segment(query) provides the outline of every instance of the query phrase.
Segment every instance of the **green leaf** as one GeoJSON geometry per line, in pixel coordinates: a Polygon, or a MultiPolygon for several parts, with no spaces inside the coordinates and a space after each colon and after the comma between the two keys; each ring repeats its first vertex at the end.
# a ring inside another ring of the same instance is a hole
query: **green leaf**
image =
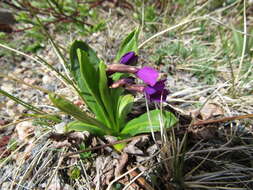
{"type": "Polygon", "coordinates": [[[55,94],[49,94],[49,97],[53,104],[62,111],[72,116],[76,119],[82,122],[84,122],[93,125],[101,125],[101,123],[97,120],[89,116],[83,111],[78,107],[66,99],[60,96],[58,96],[55,94]]]}
{"type": "Polygon", "coordinates": [[[56,123],[60,123],[62,121],[58,115],[44,114],[35,114],[37,113],[33,114],[29,114],[30,113],[26,114],[23,115],[27,116],[36,118],[43,119],[55,122],[56,123]]]}
{"type": "Polygon", "coordinates": [[[79,179],[81,174],[81,170],[77,167],[74,167],[74,168],[70,170],[69,175],[70,178],[74,180],[79,179]]]}
{"type": "Polygon", "coordinates": [[[100,78],[99,67],[98,69],[99,64],[94,66],[89,60],[89,58],[86,52],[85,52],[78,48],[77,52],[80,64],[81,77],[83,82],[89,95],[85,94],[84,95],[85,99],[92,99],[92,104],[90,104],[91,102],[90,101],[86,101],[88,105],[88,106],[92,106],[91,108],[94,113],[98,119],[108,126],[110,127],[111,124],[107,113],[102,100],[99,88],[99,82],[100,78]]]}
{"type": "MultiPolygon", "coordinates": [[[[81,76],[81,69],[78,56],[77,54],[77,50],[80,49],[87,53],[88,58],[88,62],[92,64],[94,67],[98,67],[98,65],[100,61],[96,55],[96,53],[85,43],[81,41],[75,41],[72,45],[70,49],[70,64],[69,69],[73,76],[81,92],[81,95],[83,99],[85,95],[87,96],[91,94],[89,94],[87,88],[85,85],[83,80],[81,76]]],[[[95,102],[92,98],[92,96],[87,99],[85,101],[95,102]]],[[[87,103],[89,102],[85,102],[87,103]]]]}
{"type": "Polygon", "coordinates": [[[116,114],[116,109],[114,112],[113,106],[113,102],[112,97],[110,93],[111,92],[108,87],[108,83],[106,73],[106,65],[101,61],[99,65],[99,92],[108,117],[109,117],[111,126],[110,128],[111,128],[116,131],[114,132],[119,132],[119,129],[117,125],[116,124],[115,118],[116,114]]]}
{"type": "Polygon", "coordinates": [[[116,81],[120,79],[126,77],[124,78],[131,76],[129,73],[121,73],[117,72],[113,74],[109,77],[111,77],[113,81],[116,81]]]}
{"type": "Polygon", "coordinates": [[[121,132],[121,135],[126,136],[134,136],[141,133],[148,133],[154,131],[154,132],[159,131],[160,131],[161,126],[160,125],[160,118],[162,119],[165,128],[169,128],[176,124],[178,120],[177,119],[171,112],[163,111],[161,117],[161,111],[159,110],[154,110],[149,112],[151,123],[149,121],[148,114],[146,113],[128,122],[121,132]]]}
{"type": "MultiPolygon", "coordinates": [[[[83,159],[90,158],[92,154],[91,151],[87,151],[89,152],[84,152],[79,154],[81,159],[83,159]]],[[[81,151],[86,149],[86,146],[84,142],[82,142],[79,146],[79,150],[81,150],[81,151]]]]}
{"type": "Polygon", "coordinates": [[[122,56],[126,53],[130,51],[134,51],[134,52],[138,53],[138,40],[139,30],[140,32],[139,28],[137,28],[133,31],[125,38],[120,46],[119,50],[116,56],[115,61],[118,62],[122,56]]]}
{"type": "Polygon", "coordinates": [[[106,116],[104,112],[104,108],[101,104],[101,101],[98,92],[99,92],[98,87],[99,73],[98,68],[100,61],[97,56],[95,52],[92,48],[91,48],[85,43],[81,41],[75,41],[72,45],[70,51],[70,57],[71,63],[69,68],[75,80],[80,91],[80,95],[83,100],[89,108],[96,116],[99,120],[105,123],[106,119],[106,116]]]}
{"type": "Polygon", "coordinates": [[[124,127],[126,120],[127,115],[132,109],[134,98],[132,95],[128,94],[129,95],[121,96],[118,102],[118,114],[120,126],[121,130],[124,127]]]}
{"type": "Polygon", "coordinates": [[[68,123],[66,127],[65,126],[65,130],[68,132],[69,131],[76,131],[80,132],[87,131],[94,135],[101,136],[107,135],[111,135],[112,133],[113,132],[109,129],[102,128],[98,126],[93,125],[86,123],[78,121],[75,121],[68,123]]]}
{"type": "Polygon", "coordinates": [[[116,144],[112,146],[119,152],[123,152],[121,151],[126,147],[127,143],[119,143],[121,144],[116,144]]]}

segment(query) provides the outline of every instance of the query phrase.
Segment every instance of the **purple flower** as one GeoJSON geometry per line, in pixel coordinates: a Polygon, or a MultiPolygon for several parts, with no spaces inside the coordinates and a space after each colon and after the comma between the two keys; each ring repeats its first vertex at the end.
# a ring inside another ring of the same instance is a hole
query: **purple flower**
{"type": "Polygon", "coordinates": [[[155,69],[151,67],[146,66],[142,68],[137,71],[136,76],[142,80],[147,84],[151,86],[154,86],[156,84],[159,74],[155,69]]]}
{"type": "Polygon", "coordinates": [[[137,63],[138,59],[138,56],[134,53],[136,52],[130,51],[132,52],[129,52],[123,55],[120,60],[120,64],[131,65],[133,65],[137,63]]]}
{"type": "Polygon", "coordinates": [[[159,102],[163,101],[162,102],[166,101],[167,96],[169,93],[169,91],[165,89],[165,81],[167,80],[161,80],[157,82],[156,81],[155,85],[151,86],[149,85],[144,88],[144,92],[146,93],[147,97],[150,100],[148,101],[155,102],[159,102]]]}

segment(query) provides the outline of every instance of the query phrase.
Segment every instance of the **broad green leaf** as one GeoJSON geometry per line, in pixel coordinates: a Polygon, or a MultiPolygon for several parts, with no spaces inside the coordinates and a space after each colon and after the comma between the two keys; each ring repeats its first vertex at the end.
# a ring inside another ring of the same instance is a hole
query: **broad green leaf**
{"type": "Polygon", "coordinates": [[[83,111],[78,107],[66,99],[60,96],[58,96],[55,94],[49,94],[50,99],[54,105],[62,111],[72,116],[76,119],[82,122],[84,122],[93,125],[102,125],[100,122],[93,118],[89,116],[83,111]]]}
{"type": "Polygon", "coordinates": [[[116,81],[124,77],[129,77],[129,74],[127,73],[121,73],[117,72],[113,74],[109,77],[111,77],[113,81],[116,81]]]}
{"type": "Polygon", "coordinates": [[[120,47],[116,56],[115,61],[118,62],[122,56],[126,53],[130,51],[134,51],[134,52],[138,53],[138,42],[139,28],[137,28],[133,31],[125,38],[120,46],[120,47]]]}
{"type": "Polygon", "coordinates": [[[92,98],[92,104],[90,104],[90,101],[87,101],[88,106],[90,106],[92,110],[95,114],[98,120],[102,121],[105,124],[110,127],[111,124],[107,114],[102,100],[100,95],[99,86],[99,80],[100,76],[99,71],[99,63],[95,67],[90,61],[88,55],[86,52],[80,49],[77,49],[78,61],[79,59],[81,76],[83,85],[85,85],[86,91],[87,93],[91,95],[84,95],[85,99],[90,98],[92,98]]]}
{"type": "Polygon", "coordinates": [[[127,115],[132,109],[134,98],[132,95],[128,94],[128,95],[121,96],[118,103],[118,113],[120,128],[122,129],[124,126],[126,121],[126,117],[127,115]]]}
{"type": "Polygon", "coordinates": [[[162,112],[163,114],[161,116],[161,111],[159,110],[154,110],[149,112],[151,123],[149,121],[148,114],[146,113],[128,122],[121,132],[121,135],[124,136],[134,136],[141,133],[148,133],[154,131],[154,132],[159,131],[160,131],[161,126],[160,125],[160,119],[161,117],[165,128],[169,128],[176,124],[178,120],[177,119],[171,112],[164,111],[162,112]]]}
{"type": "MultiPolygon", "coordinates": [[[[124,89],[120,87],[118,88],[111,88],[109,89],[112,102],[112,105],[111,105],[113,109],[114,113],[115,121],[118,129],[120,129],[120,122],[118,110],[118,106],[120,101],[120,98],[122,94],[124,91],[124,89]]],[[[119,130],[118,131],[119,133],[119,130]]]]}
{"type": "Polygon", "coordinates": [[[77,49],[80,49],[87,53],[89,62],[91,64],[96,68],[98,68],[100,60],[99,59],[96,54],[96,52],[85,43],[81,41],[75,41],[72,45],[70,49],[70,62],[71,60],[70,71],[71,71],[73,75],[77,82],[80,76],[80,67],[77,53],[77,49]]]}
{"type": "Polygon", "coordinates": [[[114,132],[119,132],[119,129],[117,125],[116,124],[116,113],[113,109],[113,102],[112,97],[110,93],[111,92],[108,87],[108,83],[106,73],[106,66],[101,60],[99,67],[99,91],[101,98],[102,101],[106,111],[106,113],[110,120],[111,127],[109,127],[116,131],[114,132]]]}
{"type": "MultiPolygon", "coordinates": [[[[98,86],[98,80],[99,76],[98,69],[99,63],[100,61],[95,52],[92,48],[91,48],[85,43],[81,41],[75,41],[72,45],[70,51],[70,59],[71,63],[69,67],[70,71],[72,74],[75,80],[80,91],[80,95],[83,100],[89,108],[100,120],[105,120],[104,115],[101,109],[101,105],[97,103],[96,98],[91,92],[90,88],[87,83],[87,79],[87,78],[91,80],[88,83],[92,82],[96,85],[98,86]],[[81,64],[83,69],[88,71],[90,77],[83,77],[83,72],[81,75],[81,64]],[[79,57],[77,51],[82,52],[83,56],[79,57]]],[[[98,88],[96,92],[97,94],[98,90],[98,88]]]]}
{"type": "Polygon", "coordinates": [[[94,135],[102,136],[107,135],[111,135],[112,133],[112,131],[111,130],[107,128],[105,129],[98,126],[93,125],[83,122],[78,121],[74,121],[69,123],[68,123],[66,127],[65,128],[66,131],[79,131],[77,132],[87,131],[94,135]]]}

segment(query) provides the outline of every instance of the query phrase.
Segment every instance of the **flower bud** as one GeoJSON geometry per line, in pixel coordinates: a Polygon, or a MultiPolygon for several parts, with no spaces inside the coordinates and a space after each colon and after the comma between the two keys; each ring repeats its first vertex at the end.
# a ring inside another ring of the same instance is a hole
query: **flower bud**
{"type": "Polygon", "coordinates": [[[120,60],[120,64],[129,65],[133,65],[137,63],[138,59],[138,56],[134,53],[136,52],[130,51],[132,52],[129,52],[123,55],[120,60]]]}
{"type": "Polygon", "coordinates": [[[127,65],[119,64],[110,64],[112,65],[108,65],[107,68],[107,72],[112,73],[116,72],[127,73],[133,73],[133,74],[137,72],[139,70],[136,67],[127,65]]]}
{"type": "Polygon", "coordinates": [[[145,88],[145,85],[126,85],[125,89],[131,91],[135,91],[141,93],[143,93],[145,88]]]}
{"type": "Polygon", "coordinates": [[[115,88],[122,87],[126,85],[130,85],[133,84],[134,80],[131,78],[123,78],[113,83],[110,87],[111,88],[115,88]]]}

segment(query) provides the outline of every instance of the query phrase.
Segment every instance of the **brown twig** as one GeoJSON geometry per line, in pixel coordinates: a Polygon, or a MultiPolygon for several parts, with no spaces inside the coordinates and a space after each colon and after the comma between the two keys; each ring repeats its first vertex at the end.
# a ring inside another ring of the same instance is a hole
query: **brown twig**
{"type": "MultiPolygon", "coordinates": [[[[142,187],[146,190],[154,190],[152,186],[144,179],[146,178],[144,178],[140,176],[141,177],[139,177],[136,179],[139,184],[140,186],[141,184],[141,188],[142,187]]],[[[133,178],[139,175],[139,173],[137,171],[133,170],[133,171],[129,173],[132,178],[133,178]]],[[[129,170],[131,170],[130,166],[128,169],[129,170]]]]}
{"type": "Polygon", "coordinates": [[[92,151],[99,149],[102,149],[106,147],[116,145],[114,144],[119,144],[128,142],[141,137],[146,136],[146,133],[145,135],[141,135],[137,136],[122,140],[117,141],[107,144],[97,146],[92,148],[88,148],[84,150],[74,152],[65,154],[65,155],[62,156],[67,157],[82,153],[92,151]]]}
{"type": "Polygon", "coordinates": [[[249,118],[253,118],[253,114],[245,114],[247,115],[243,115],[228,117],[226,117],[218,119],[214,119],[198,121],[190,125],[193,126],[197,126],[210,124],[217,123],[224,123],[224,122],[236,120],[249,118]]]}
{"type": "MultiPolygon", "coordinates": [[[[59,18],[59,19],[49,22],[45,23],[44,25],[45,27],[50,25],[53,24],[60,22],[66,22],[64,23],[72,22],[72,20],[69,20],[65,18],[59,18]]],[[[33,26],[29,27],[23,28],[22,29],[18,29],[11,31],[16,33],[18,32],[21,32],[32,29],[33,28],[35,27],[33,26]]]]}
{"type": "Polygon", "coordinates": [[[15,8],[16,10],[23,11],[27,11],[27,9],[25,9],[14,4],[10,1],[8,0],[3,0],[2,3],[9,5],[11,7],[15,8]]]}
{"type": "MultiPolygon", "coordinates": [[[[66,15],[65,13],[59,13],[54,10],[55,9],[50,8],[44,9],[40,8],[40,9],[31,5],[30,1],[29,3],[28,1],[23,4],[18,4],[22,7],[16,6],[16,5],[12,3],[7,1],[3,1],[3,2],[13,8],[18,9],[16,10],[26,11],[34,14],[46,16],[50,16],[53,15],[56,19],[56,20],[49,22],[45,23],[45,27],[46,26],[60,22],[66,22],[64,23],[73,22],[77,22],[88,26],[92,26],[93,25],[82,20],[77,19],[76,17],[80,15],[80,12],[76,11],[70,15],[66,15]],[[26,8],[23,8],[24,7],[26,8]]],[[[13,30],[11,31],[16,33],[18,32],[21,32],[32,29],[35,26],[31,26],[26,28],[13,30]]]]}

